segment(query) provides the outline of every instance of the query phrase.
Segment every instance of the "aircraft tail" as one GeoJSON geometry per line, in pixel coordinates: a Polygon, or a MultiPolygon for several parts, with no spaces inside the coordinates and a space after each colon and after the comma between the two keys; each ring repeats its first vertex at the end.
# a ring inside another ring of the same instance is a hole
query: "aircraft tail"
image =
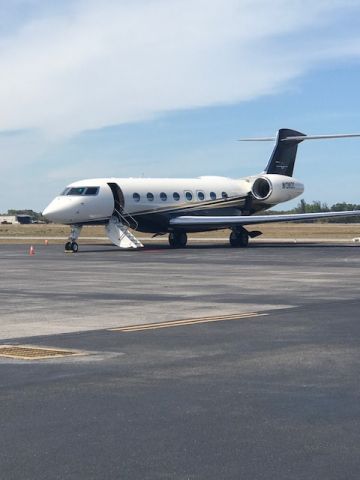
{"type": "Polygon", "coordinates": [[[270,174],[276,174],[291,177],[293,173],[297,152],[298,144],[302,142],[306,137],[306,135],[297,131],[289,129],[280,129],[278,132],[274,149],[265,170],[265,173],[270,174]]]}
{"type": "Polygon", "coordinates": [[[349,138],[360,137],[360,133],[342,134],[318,135],[306,135],[300,132],[293,130],[284,128],[279,130],[276,138],[272,137],[248,138],[242,138],[238,141],[276,141],[274,149],[264,172],[268,174],[277,174],[292,177],[296,158],[298,144],[305,140],[330,139],[349,138]]]}

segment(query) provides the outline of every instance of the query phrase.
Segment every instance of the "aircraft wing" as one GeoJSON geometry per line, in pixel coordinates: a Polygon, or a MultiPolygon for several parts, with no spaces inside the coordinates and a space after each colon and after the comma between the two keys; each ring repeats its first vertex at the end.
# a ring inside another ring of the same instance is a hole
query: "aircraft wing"
{"type": "Polygon", "coordinates": [[[338,217],[360,216],[360,210],[355,210],[353,211],[326,212],[316,213],[294,214],[264,215],[244,216],[245,215],[233,216],[179,216],[171,219],[169,225],[183,227],[204,226],[223,227],[242,226],[256,224],[299,221],[338,217]]]}

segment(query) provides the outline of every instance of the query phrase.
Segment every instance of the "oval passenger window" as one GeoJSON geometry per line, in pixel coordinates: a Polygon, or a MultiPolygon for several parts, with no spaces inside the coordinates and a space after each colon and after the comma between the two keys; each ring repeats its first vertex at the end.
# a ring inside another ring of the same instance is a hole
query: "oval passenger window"
{"type": "Polygon", "coordinates": [[[134,193],[133,196],[133,198],[135,202],[139,202],[140,200],[140,194],[138,193],[134,193]]]}
{"type": "Polygon", "coordinates": [[[148,194],[147,192],[147,197],[148,201],[152,201],[154,200],[154,196],[150,191],[148,194]]]}

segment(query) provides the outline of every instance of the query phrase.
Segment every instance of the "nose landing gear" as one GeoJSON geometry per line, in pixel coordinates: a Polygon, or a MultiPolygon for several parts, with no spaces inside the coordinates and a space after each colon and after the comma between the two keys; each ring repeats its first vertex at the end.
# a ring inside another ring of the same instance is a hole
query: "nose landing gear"
{"type": "Polygon", "coordinates": [[[76,241],[78,238],[80,234],[82,227],[82,225],[72,225],[71,227],[71,231],[70,233],[68,242],[66,242],[65,247],[65,252],[71,252],[75,253],[78,252],[78,248],[79,248],[78,244],[76,241]]]}
{"type": "Polygon", "coordinates": [[[70,242],[70,241],[65,244],[65,251],[73,251],[71,252],[76,253],[78,250],[78,243],[76,242],[70,242]]]}

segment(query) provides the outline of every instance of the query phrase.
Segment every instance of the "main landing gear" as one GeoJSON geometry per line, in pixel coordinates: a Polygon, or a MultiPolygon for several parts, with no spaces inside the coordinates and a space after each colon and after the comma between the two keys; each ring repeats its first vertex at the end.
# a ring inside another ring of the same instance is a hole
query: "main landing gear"
{"type": "Polygon", "coordinates": [[[187,242],[187,234],[184,232],[180,232],[174,231],[169,234],[169,245],[173,248],[182,248],[186,246],[187,242]]]}
{"type": "Polygon", "coordinates": [[[243,248],[247,247],[249,242],[249,238],[255,238],[263,234],[262,233],[261,231],[248,231],[243,227],[238,227],[233,229],[231,233],[229,238],[230,244],[233,247],[238,247],[243,248]]]}
{"type": "Polygon", "coordinates": [[[65,245],[65,251],[68,252],[72,252],[74,253],[78,252],[78,248],[79,248],[78,244],[76,241],[78,238],[80,234],[82,227],[81,225],[73,225],[71,226],[71,230],[68,241],[65,245]]]}
{"type": "Polygon", "coordinates": [[[245,248],[248,246],[249,240],[249,234],[245,228],[241,228],[241,229],[232,230],[229,239],[231,247],[236,247],[245,248]]]}

